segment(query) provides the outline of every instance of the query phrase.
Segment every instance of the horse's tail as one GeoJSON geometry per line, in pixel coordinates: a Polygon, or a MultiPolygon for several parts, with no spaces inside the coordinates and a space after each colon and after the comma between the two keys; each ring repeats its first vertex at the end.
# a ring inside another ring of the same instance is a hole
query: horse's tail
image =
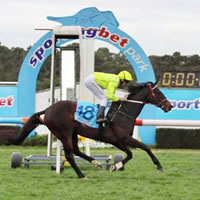
{"type": "Polygon", "coordinates": [[[45,114],[45,110],[38,112],[32,115],[24,125],[17,136],[15,138],[11,138],[10,141],[12,144],[16,145],[20,145],[30,133],[33,130],[39,125],[42,124],[44,124],[43,121],[41,121],[40,115],[45,114]]]}

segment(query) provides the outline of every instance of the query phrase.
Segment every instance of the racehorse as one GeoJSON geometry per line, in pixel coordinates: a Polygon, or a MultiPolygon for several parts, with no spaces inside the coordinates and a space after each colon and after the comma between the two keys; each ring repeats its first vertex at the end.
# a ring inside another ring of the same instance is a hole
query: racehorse
{"type": "Polygon", "coordinates": [[[16,145],[21,144],[29,134],[33,130],[39,125],[42,124],[46,125],[51,132],[62,142],[65,154],[65,157],[77,174],[79,178],[83,178],[84,175],[77,165],[74,158],[74,154],[96,165],[101,164],[93,158],[80,151],[78,145],[78,134],[85,137],[104,142],[109,143],[128,154],[121,162],[117,163],[112,167],[112,171],[122,169],[127,162],[132,158],[132,153],[129,147],[135,148],[139,148],[147,152],[153,162],[157,167],[158,170],[162,171],[163,169],[159,161],[149,148],[143,143],[133,138],[132,136],[136,118],[139,115],[145,104],[151,104],[160,108],[165,112],[169,112],[172,108],[171,104],[157,86],[156,83],[147,82],[136,87],[132,86],[128,88],[129,93],[126,101],[113,102],[110,110],[114,110],[114,115],[113,112],[108,112],[108,119],[111,114],[111,118],[108,123],[100,124],[99,128],[92,128],[75,120],[74,116],[77,106],[77,102],[71,101],[60,101],[52,105],[43,111],[33,114],[25,124],[19,133],[15,138],[11,138],[10,142],[16,145]],[[44,115],[44,119],[41,119],[40,115],[44,115]]]}

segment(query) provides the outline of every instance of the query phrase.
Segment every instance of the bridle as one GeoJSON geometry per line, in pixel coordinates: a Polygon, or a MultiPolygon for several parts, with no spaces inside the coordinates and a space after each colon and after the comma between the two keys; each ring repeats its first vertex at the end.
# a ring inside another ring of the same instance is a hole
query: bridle
{"type": "Polygon", "coordinates": [[[155,99],[157,102],[156,104],[152,104],[154,105],[161,108],[162,109],[164,105],[163,103],[164,103],[169,100],[166,99],[166,98],[161,92],[158,88],[157,85],[154,85],[154,87],[151,86],[149,87],[152,93],[152,95],[155,99]]]}

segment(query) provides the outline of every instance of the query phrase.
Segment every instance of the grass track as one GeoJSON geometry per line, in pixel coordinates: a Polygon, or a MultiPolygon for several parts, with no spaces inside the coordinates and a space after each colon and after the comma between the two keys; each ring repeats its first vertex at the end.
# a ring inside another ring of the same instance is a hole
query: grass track
{"type": "MultiPolygon", "coordinates": [[[[132,160],[127,163],[125,170],[111,173],[105,169],[99,170],[90,165],[86,166],[80,166],[81,169],[88,179],[78,179],[74,171],[69,167],[66,168],[62,174],[58,175],[53,171],[51,171],[49,166],[44,165],[40,166],[35,166],[31,165],[29,169],[24,168],[10,169],[10,157],[12,152],[20,151],[24,157],[29,155],[46,154],[46,147],[30,147],[0,146],[0,200],[36,200],[59,200],[63,199],[72,200],[154,200],[200,200],[200,150],[152,150],[160,161],[164,168],[164,173],[158,172],[146,153],[140,150],[133,150],[134,156],[132,160]]],[[[120,152],[118,149],[91,149],[92,154],[98,154],[113,155],[120,152]]]]}

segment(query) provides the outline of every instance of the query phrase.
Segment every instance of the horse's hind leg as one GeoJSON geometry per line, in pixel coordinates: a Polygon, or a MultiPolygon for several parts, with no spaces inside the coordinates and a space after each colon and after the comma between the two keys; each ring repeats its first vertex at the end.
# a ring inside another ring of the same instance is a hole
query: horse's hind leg
{"type": "Polygon", "coordinates": [[[74,169],[77,174],[79,178],[83,178],[84,176],[82,172],[80,170],[75,162],[73,154],[73,150],[72,139],[73,138],[70,137],[66,138],[62,140],[61,140],[63,144],[65,155],[65,156],[67,160],[70,164],[73,169],[74,169]]]}
{"type": "Polygon", "coordinates": [[[127,143],[128,146],[133,147],[139,148],[147,152],[148,154],[151,158],[153,162],[157,167],[158,170],[163,171],[163,169],[159,161],[149,148],[143,143],[131,137],[130,137],[127,143]]]}
{"type": "Polygon", "coordinates": [[[74,133],[72,137],[73,146],[73,150],[74,154],[86,160],[92,164],[96,166],[94,167],[101,168],[102,168],[102,167],[101,163],[96,160],[92,157],[91,157],[80,151],[79,147],[78,146],[78,135],[74,133]]]}

